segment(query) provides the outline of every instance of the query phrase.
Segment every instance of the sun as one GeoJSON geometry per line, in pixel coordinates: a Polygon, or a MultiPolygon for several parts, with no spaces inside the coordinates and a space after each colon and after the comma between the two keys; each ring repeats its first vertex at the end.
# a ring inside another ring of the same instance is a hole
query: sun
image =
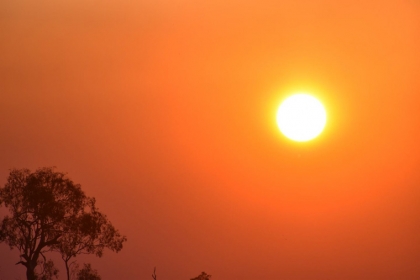
{"type": "Polygon", "coordinates": [[[313,139],[319,135],[323,130],[326,124],[327,119],[327,115],[324,107],[320,101],[311,95],[304,93],[298,93],[289,97],[282,102],[277,112],[277,116],[276,117],[278,126],[281,132],[289,139],[299,142],[305,142],[313,139]]]}

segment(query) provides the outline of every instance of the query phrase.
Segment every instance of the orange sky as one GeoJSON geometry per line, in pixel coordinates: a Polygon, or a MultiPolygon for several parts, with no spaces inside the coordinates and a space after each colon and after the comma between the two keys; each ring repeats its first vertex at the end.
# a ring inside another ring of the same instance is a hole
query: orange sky
{"type": "MultiPolygon", "coordinates": [[[[99,207],[129,240],[119,254],[106,252],[104,258],[87,257],[104,279],[149,279],[155,265],[159,279],[187,280],[206,270],[216,280],[244,279],[295,280],[326,279],[351,280],[418,279],[420,274],[420,62],[420,4],[415,0],[393,1],[262,0],[256,1],[222,0],[205,1],[181,0],[100,1],[96,0],[2,0],[0,6],[0,177],[4,184],[10,168],[57,166],[58,171],[64,171],[90,195],[96,197],[99,207]],[[311,92],[324,102],[328,112],[328,123],[325,132],[311,143],[294,143],[284,138],[276,128],[275,115],[279,103],[289,94],[301,90],[311,92]]],[[[7,279],[24,278],[24,268],[17,266],[18,252],[0,244],[0,277],[7,279]]],[[[65,267],[58,263],[63,276],[65,267]]]]}

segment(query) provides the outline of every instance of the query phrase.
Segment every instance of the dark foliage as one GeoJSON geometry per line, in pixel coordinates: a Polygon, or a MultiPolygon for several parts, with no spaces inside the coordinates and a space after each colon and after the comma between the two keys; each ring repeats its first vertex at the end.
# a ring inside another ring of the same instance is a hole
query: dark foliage
{"type": "Polygon", "coordinates": [[[49,261],[42,261],[41,266],[42,266],[42,270],[40,274],[36,274],[35,279],[40,280],[51,280],[55,278],[58,279],[58,274],[59,270],[54,266],[54,262],[51,260],[47,260],[49,261]]]}
{"type": "Polygon", "coordinates": [[[200,275],[194,278],[189,279],[191,280],[210,280],[211,276],[204,272],[203,271],[200,275]]]}
{"type": "Polygon", "coordinates": [[[121,236],[119,232],[114,228],[105,215],[99,212],[95,205],[95,198],[87,198],[85,208],[72,222],[69,226],[69,231],[65,232],[61,238],[59,243],[52,246],[53,250],[60,252],[61,255],[66,267],[67,277],[70,280],[70,273],[69,266],[70,260],[80,254],[94,254],[99,257],[101,257],[105,248],[107,248],[115,252],[119,252],[123,248],[123,243],[127,240],[125,236],[121,236]]]}
{"type": "Polygon", "coordinates": [[[27,169],[13,169],[10,173],[4,188],[0,188],[0,205],[4,204],[8,209],[10,214],[4,217],[0,224],[0,242],[4,242],[12,248],[17,248],[20,252],[20,260],[17,264],[25,265],[27,280],[34,280],[38,278],[35,269],[40,262],[40,255],[45,260],[45,253],[52,251],[59,251],[66,264],[68,280],[69,276],[68,260],[79,254],[94,254],[101,257],[105,247],[117,252],[122,249],[122,244],[126,241],[126,237],[122,236],[118,232],[107,219],[95,206],[95,199],[87,197],[81,189],[80,185],[74,183],[63,173],[57,172],[52,168],[41,168],[32,173],[27,169]]]}
{"type": "Polygon", "coordinates": [[[90,264],[84,264],[84,266],[77,274],[76,280],[101,280],[101,278],[98,274],[96,270],[92,269],[90,264]]]}

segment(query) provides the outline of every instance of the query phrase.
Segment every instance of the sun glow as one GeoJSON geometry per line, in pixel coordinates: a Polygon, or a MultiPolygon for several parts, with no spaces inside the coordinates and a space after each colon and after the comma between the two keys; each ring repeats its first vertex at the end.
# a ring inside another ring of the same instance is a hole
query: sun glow
{"type": "Polygon", "coordinates": [[[277,112],[277,123],[280,130],[286,137],[294,141],[303,142],[311,140],[318,136],[323,130],[326,124],[327,115],[324,107],[320,101],[311,95],[304,93],[299,93],[291,96],[282,102],[277,112]]]}

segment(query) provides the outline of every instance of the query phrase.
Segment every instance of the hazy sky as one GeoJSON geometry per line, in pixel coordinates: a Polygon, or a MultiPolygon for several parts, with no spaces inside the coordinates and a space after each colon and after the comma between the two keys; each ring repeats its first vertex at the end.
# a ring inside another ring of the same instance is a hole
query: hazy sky
{"type": "MultiPolygon", "coordinates": [[[[96,197],[99,207],[128,240],[120,253],[105,252],[104,258],[87,257],[104,279],[150,279],[155,265],[159,280],[187,280],[205,271],[216,280],[320,280],[417,280],[420,273],[420,3],[414,0],[374,1],[299,0],[214,0],[210,1],[188,0],[39,0],[0,0],[0,183],[4,185],[10,168],[31,168],[55,166],[81,185],[88,195],[96,197]],[[325,104],[328,115],[327,127],[323,134],[312,142],[298,144],[284,138],[276,127],[275,112],[282,99],[295,91],[310,91],[325,104]]],[[[0,279],[24,278],[24,267],[14,265],[19,259],[19,252],[0,244],[0,279]]],[[[65,269],[57,261],[63,280],[65,269]]]]}

